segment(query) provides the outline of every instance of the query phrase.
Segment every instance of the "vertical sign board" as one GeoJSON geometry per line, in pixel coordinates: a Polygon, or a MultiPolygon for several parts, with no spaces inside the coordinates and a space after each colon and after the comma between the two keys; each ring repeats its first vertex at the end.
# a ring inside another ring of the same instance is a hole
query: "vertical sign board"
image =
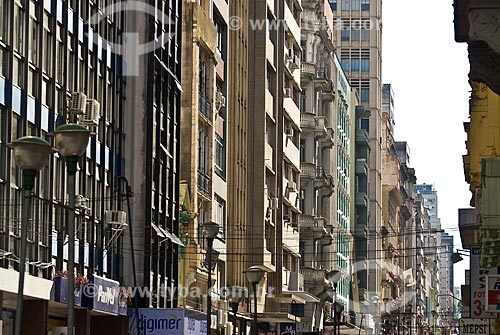
{"type": "Polygon", "coordinates": [[[470,273],[471,279],[470,284],[470,300],[471,298],[470,314],[473,319],[477,319],[486,318],[490,319],[498,317],[496,313],[487,312],[486,295],[486,277],[492,275],[498,275],[498,271],[497,268],[492,268],[488,269],[479,267],[480,250],[479,246],[471,248],[470,263],[470,273]]]}
{"type": "Polygon", "coordinates": [[[489,320],[467,319],[463,318],[459,320],[459,327],[460,335],[490,335],[490,325],[489,320]]]}
{"type": "Polygon", "coordinates": [[[487,311],[498,313],[500,312],[500,275],[487,275],[486,278],[486,303],[487,311]]]}

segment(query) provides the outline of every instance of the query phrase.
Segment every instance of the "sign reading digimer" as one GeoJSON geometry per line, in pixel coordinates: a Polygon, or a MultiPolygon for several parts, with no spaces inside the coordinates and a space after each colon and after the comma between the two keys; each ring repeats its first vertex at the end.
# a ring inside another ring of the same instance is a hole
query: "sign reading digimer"
{"type": "Polygon", "coordinates": [[[167,309],[145,308],[138,309],[139,319],[137,323],[135,309],[128,309],[129,317],[129,335],[202,335],[206,335],[206,320],[200,320],[200,318],[205,317],[202,313],[198,313],[198,317],[189,316],[188,310],[182,309],[167,309]]]}

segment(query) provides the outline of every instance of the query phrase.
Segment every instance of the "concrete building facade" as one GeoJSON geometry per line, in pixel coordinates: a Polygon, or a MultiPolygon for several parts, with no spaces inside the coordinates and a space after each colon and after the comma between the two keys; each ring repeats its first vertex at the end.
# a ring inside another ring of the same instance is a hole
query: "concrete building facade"
{"type": "MultiPolygon", "coordinates": [[[[371,148],[369,162],[369,187],[367,195],[369,203],[368,228],[368,233],[371,237],[368,243],[368,259],[380,259],[382,247],[380,235],[382,220],[382,179],[381,175],[382,167],[381,142],[382,132],[382,84],[381,80],[382,54],[382,32],[381,28],[382,10],[382,1],[377,0],[365,1],[334,0],[329,2],[334,10],[337,25],[336,30],[335,44],[344,70],[352,88],[358,89],[361,104],[371,113],[364,123],[363,128],[367,131],[371,148]]],[[[368,271],[368,291],[373,292],[375,296],[380,296],[380,286],[383,274],[374,267],[369,267],[373,270],[368,271]]]]}

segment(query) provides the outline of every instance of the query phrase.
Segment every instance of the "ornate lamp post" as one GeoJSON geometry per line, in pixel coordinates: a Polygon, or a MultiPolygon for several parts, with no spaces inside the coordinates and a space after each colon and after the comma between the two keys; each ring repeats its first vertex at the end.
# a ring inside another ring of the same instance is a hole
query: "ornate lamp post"
{"type": "Polygon", "coordinates": [[[67,266],[68,270],[68,314],[67,319],[68,335],[74,335],[74,270],[75,248],[74,236],[75,234],[75,181],[79,158],[84,154],[87,147],[89,138],[92,134],[90,130],[82,125],[74,124],[65,124],[55,129],[53,133],[55,137],[55,145],[59,152],[65,157],[68,175],[67,182],[67,186],[69,197],[68,201],[69,207],[67,228],[68,238],[68,262],[67,266]]]}
{"type": "Polygon", "coordinates": [[[244,297],[245,292],[245,288],[236,285],[234,286],[229,287],[229,293],[228,297],[231,304],[231,308],[233,313],[233,335],[237,334],[236,330],[237,320],[237,314],[238,308],[240,303],[244,297]]]}
{"type": "Polygon", "coordinates": [[[207,222],[201,225],[203,233],[207,240],[207,247],[208,245],[206,265],[208,270],[207,293],[207,335],[211,335],[211,290],[212,280],[211,276],[212,270],[212,254],[213,242],[216,236],[218,235],[220,226],[214,222],[207,222]]]}
{"type": "Polygon", "coordinates": [[[47,163],[50,155],[54,150],[47,141],[40,138],[28,136],[17,139],[7,145],[14,150],[14,158],[17,166],[22,170],[23,178],[23,190],[24,194],[23,207],[23,213],[21,227],[21,244],[19,254],[19,273],[15,329],[15,334],[20,335],[22,330],[23,303],[23,299],[25,272],[26,252],[27,242],[27,235],[31,205],[31,192],[34,186],[34,180],[38,171],[47,163]]]}
{"type": "Polygon", "coordinates": [[[254,314],[253,331],[253,335],[258,335],[257,322],[257,290],[259,282],[261,281],[264,276],[265,272],[260,266],[251,266],[245,271],[247,278],[247,279],[252,286],[252,287],[254,294],[254,314]]]}

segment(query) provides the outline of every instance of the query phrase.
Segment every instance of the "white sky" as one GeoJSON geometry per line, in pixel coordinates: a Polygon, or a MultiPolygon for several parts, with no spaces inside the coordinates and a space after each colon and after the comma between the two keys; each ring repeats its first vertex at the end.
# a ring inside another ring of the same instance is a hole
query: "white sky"
{"type": "MultiPolygon", "coordinates": [[[[415,2],[396,0],[383,0],[383,43],[382,56],[383,82],[392,84],[395,95],[395,140],[400,141],[407,141],[410,148],[410,166],[416,169],[417,183],[434,183],[438,194],[438,212],[443,228],[455,236],[455,248],[461,248],[458,230],[458,208],[469,208],[470,192],[464,178],[462,155],[466,153],[465,143],[466,137],[462,123],[468,120],[468,100],[470,87],[468,83],[469,65],[467,51],[467,44],[454,42],[453,6],[451,0],[422,0],[415,2]]],[[[465,257],[463,261],[455,265],[455,287],[464,284],[464,270],[468,267],[469,259],[465,257]]]]}

